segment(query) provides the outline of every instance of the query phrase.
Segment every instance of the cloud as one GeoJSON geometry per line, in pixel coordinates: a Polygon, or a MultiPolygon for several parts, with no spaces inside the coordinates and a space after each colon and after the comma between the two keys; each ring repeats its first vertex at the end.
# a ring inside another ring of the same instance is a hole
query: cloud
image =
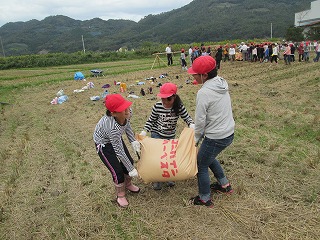
{"type": "Polygon", "coordinates": [[[143,0],[80,0],[76,1],[72,0],[54,0],[50,1],[44,0],[5,0],[6,2],[0,4],[0,26],[10,22],[28,21],[33,19],[42,20],[48,16],[61,15],[67,16],[77,20],[89,20],[95,18],[100,18],[105,20],[112,19],[124,19],[137,21],[150,14],[157,14],[185,6],[193,0],[163,0],[159,1],[143,0]]]}

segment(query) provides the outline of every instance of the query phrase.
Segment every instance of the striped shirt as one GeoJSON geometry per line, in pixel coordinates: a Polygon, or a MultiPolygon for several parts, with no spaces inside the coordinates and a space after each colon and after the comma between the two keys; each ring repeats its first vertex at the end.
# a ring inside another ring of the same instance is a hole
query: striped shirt
{"type": "Polygon", "coordinates": [[[162,101],[158,102],[153,106],[151,114],[144,127],[145,130],[149,132],[154,132],[166,138],[171,139],[169,138],[174,138],[176,133],[176,127],[179,116],[189,125],[194,123],[192,119],[188,113],[185,107],[181,104],[179,108],[179,113],[177,116],[176,114],[172,108],[168,109],[164,108],[162,101]]]}
{"type": "Polygon", "coordinates": [[[136,140],[132,129],[129,120],[126,121],[125,125],[121,125],[116,121],[114,117],[105,115],[101,118],[97,124],[93,135],[93,139],[96,144],[100,147],[106,144],[111,144],[118,158],[124,165],[129,172],[133,170],[134,168],[130,161],[125,153],[124,148],[122,141],[122,134],[126,133],[130,143],[136,140]]]}

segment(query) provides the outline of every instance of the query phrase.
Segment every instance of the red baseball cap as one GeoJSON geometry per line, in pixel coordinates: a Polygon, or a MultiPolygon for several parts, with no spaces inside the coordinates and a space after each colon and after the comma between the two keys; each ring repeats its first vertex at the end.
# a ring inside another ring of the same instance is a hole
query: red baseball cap
{"type": "Polygon", "coordinates": [[[216,61],[213,57],[209,56],[201,56],[197,58],[196,58],[193,63],[192,65],[193,66],[188,69],[188,73],[191,74],[204,74],[208,73],[214,69],[216,68],[216,61]]]}
{"type": "Polygon", "coordinates": [[[107,109],[111,112],[121,112],[123,111],[132,105],[132,102],[129,101],[125,99],[119,94],[110,94],[106,96],[105,101],[105,105],[107,109]]]}
{"type": "Polygon", "coordinates": [[[161,98],[166,98],[171,96],[177,93],[177,86],[175,84],[171,83],[167,83],[163,84],[160,88],[160,93],[156,95],[161,98]]]}

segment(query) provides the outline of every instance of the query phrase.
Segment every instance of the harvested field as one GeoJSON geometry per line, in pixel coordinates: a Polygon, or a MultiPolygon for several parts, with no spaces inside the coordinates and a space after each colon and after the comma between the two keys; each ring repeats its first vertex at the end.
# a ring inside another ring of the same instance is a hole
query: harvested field
{"type": "MultiPolygon", "coordinates": [[[[154,191],[151,186],[136,178],[134,182],[143,189],[138,195],[128,194],[129,209],[121,209],[115,203],[114,190],[111,176],[96,154],[92,137],[94,126],[105,112],[103,101],[90,101],[89,96],[99,95],[103,92],[102,85],[110,83],[109,93],[119,92],[119,87],[113,85],[114,80],[123,82],[138,96],[141,87],[146,88],[150,84],[139,86],[135,83],[154,76],[158,79],[153,88],[154,94],[134,99],[132,125],[137,133],[141,131],[154,103],[159,89],[155,85],[160,82],[172,81],[180,87],[178,92],[190,114],[194,117],[195,95],[200,86],[184,83],[190,76],[177,64],[170,67],[160,66],[150,70],[153,59],[36,69],[21,69],[0,72],[0,100],[11,104],[0,104],[0,239],[198,239],[320,239],[320,78],[319,63],[296,62],[287,67],[282,60],[277,66],[266,63],[231,62],[223,63],[219,75],[228,80],[233,106],[236,129],[234,143],[221,154],[219,158],[236,192],[230,196],[213,194],[214,209],[189,205],[187,200],[197,194],[197,177],[185,181],[177,182],[175,187],[154,191]],[[87,76],[90,69],[104,69],[104,77],[86,77],[86,82],[73,80],[73,73],[80,70],[87,76]],[[50,101],[61,88],[70,99],[61,105],[51,105],[50,101]],[[79,94],[72,91],[81,88],[91,81],[96,86],[79,94]],[[163,79],[158,78],[163,72],[169,75],[163,79]]],[[[178,126],[178,134],[186,126],[181,120],[178,126]]]]}

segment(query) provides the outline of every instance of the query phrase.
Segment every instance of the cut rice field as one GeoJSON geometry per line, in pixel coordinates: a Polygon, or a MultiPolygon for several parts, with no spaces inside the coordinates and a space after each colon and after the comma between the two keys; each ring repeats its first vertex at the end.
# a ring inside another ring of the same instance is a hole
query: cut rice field
{"type": "MultiPolygon", "coordinates": [[[[105,111],[103,100],[91,101],[90,96],[100,96],[104,90],[102,86],[109,83],[109,93],[120,93],[120,88],[114,82],[126,82],[128,89],[122,95],[127,98],[130,91],[141,98],[128,98],[133,104],[132,127],[137,134],[141,131],[157,99],[156,94],[160,91],[156,84],[171,81],[179,86],[178,93],[190,114],[194,118],[196,93],[201,86],[184,83],[187,79],[194,80],[180,66],[176,58],[174,66],[166,67],[161,62],[152,69],[154,58],[136,60],[33,69],[20,69],[0,71],[0,189],[0,239],[202,239],[320,239],[320,67],[319,63],[295,62],[288,67],[282,60],[278,65],[243,62],[222,62],[219,75],[228,80],[236,125],[235,139],[232,145],[218,156],[235,191],[231,196],[213,194],[214,209],[188,204],[189,198],[197,195],[197,177],[175,183],[176,187],[153,191],[152,186],[137,178],[133,181],[143,190],[138,194],[128,193],[129,208],[125,209],[119,208],[115,203],[114,187],[110,174],[97,155],[92,138],[94,127],[105,111]],[[49,104],[61,88],[69,98],[66,102],[56,105],[49,104]],[[87,81],[73,81],[73,74],[78,71],[84,72],[87,81]],[[104,77],[90,77],[90,69],[103,69],[104,77]],[[93,82],[95,87],[79,93],[73,91],[85,86],[89,82],[93,82]],[[140,90],[151,86],[154,93],[141,96],[140,90]],[[155,77],[157,81],[152,85],[146,78],[155,77]],[[168,77],[160,79],[160,75],[165,73],[168,77]],[[142,80],[146,85],[137,85],[142,80]]],[[[178,136],[186,124],[179,119],[178,126],[178,136]]],[[[131,152],[137,163],[137,156],[131,152]]]]}

